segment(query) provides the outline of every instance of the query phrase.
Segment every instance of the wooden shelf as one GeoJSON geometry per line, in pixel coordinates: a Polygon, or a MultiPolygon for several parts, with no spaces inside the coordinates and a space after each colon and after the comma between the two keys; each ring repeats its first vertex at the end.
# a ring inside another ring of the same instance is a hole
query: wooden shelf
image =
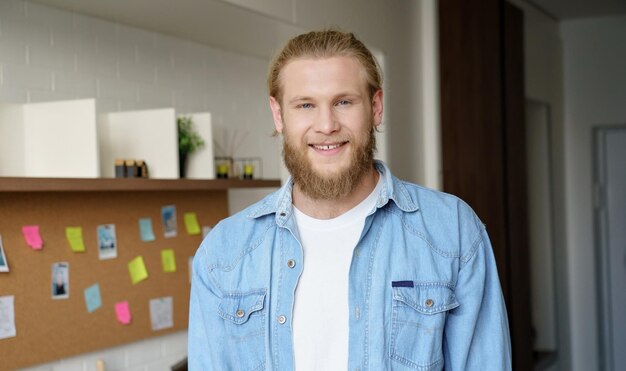
{"type": "Polygon", "coordinates": [[[218,179],[214,180],[188,179],[154,179],[112,178],[34,178],[12,177],[0,177],[0,192],[91,192],[102,191],[106,192],[113,191],[180,191],[187,190],[192,191],[225,190],[236,188],[248,188],[281,187],[280,180],[273,179],[269,180],[218,179]]]}

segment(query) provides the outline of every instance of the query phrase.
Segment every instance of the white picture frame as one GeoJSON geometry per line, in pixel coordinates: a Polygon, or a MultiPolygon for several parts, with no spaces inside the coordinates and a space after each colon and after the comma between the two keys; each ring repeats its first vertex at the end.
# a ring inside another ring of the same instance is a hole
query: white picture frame
{"type": "Polygon", "coordinates": [[[0,236],[0,272],[9,272],[8,260],[7,260],[4,249],[2,238],[1,234],[0,236]]]}

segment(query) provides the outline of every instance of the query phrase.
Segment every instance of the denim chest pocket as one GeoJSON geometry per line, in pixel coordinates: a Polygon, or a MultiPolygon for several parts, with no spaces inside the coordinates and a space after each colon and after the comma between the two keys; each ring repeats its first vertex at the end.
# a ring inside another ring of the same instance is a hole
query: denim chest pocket
{"type": "Polygon", "coordinates": [[[229,366],[236,370],[257,371],[265,369],[265,315],[264,306],[266,290],[261,289],[243,293],[237,292],[225,293],[218,307],[218,314],[224,321],[225,339],[218,340],[226,342],[226,349],[230,349],[229,366]]]}
{"type": "Polygon", "coordinates": [[[442,349],[444,328],[448,311],[459,306],[452,289],[443,283],[420,283],[416,282],[414,287],[392,287],[393,301],[390,346],[390,358],[410,368],[422,371],[431,371],[443,369],[443,353],[442,349]]]}

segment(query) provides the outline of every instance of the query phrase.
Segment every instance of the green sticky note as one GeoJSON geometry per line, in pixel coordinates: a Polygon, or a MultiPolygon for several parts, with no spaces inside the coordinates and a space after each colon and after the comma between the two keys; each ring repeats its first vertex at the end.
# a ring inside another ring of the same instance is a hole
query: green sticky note
{"type": "Polygon", "coordinates": [[[85,246],[83,240],[82,227],[66,227],[66,237],[68,241],[73,252],[85,252],[85,246]]]}
{"type": "Polygon", "coordinates": [[[142,256],[138,256],[128,263],[129,273],[133,284],[136,284],[148,278],[148,273],[142,256]]]}
{"type": "Polygon", "coordinates": [[[176,265],[174,251],[173,249],[163,249],[165,250],[161,250],[161,257],[163,269],[164,272],[176,272],[176,265]]]}
{"type": "Polygon", "coordinates": [[[192,212],[189,212],[184,214],[184,220],[188,235],[195,235],[200,234],[201,230],[198,222],[196,213],[192,212]]]}

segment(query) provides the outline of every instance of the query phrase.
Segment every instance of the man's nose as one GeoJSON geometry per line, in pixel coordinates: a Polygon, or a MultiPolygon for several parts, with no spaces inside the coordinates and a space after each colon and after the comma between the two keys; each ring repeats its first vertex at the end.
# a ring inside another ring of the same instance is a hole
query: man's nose
{"type": "Polygon", "coordinates": [[[328,135],[340,129],[340,124],[337,116],[332,107],[324,107],[319,110],[319,116],[317,121],[316,119],[316,126],[315,128],[317,132],[328,135]]]}

